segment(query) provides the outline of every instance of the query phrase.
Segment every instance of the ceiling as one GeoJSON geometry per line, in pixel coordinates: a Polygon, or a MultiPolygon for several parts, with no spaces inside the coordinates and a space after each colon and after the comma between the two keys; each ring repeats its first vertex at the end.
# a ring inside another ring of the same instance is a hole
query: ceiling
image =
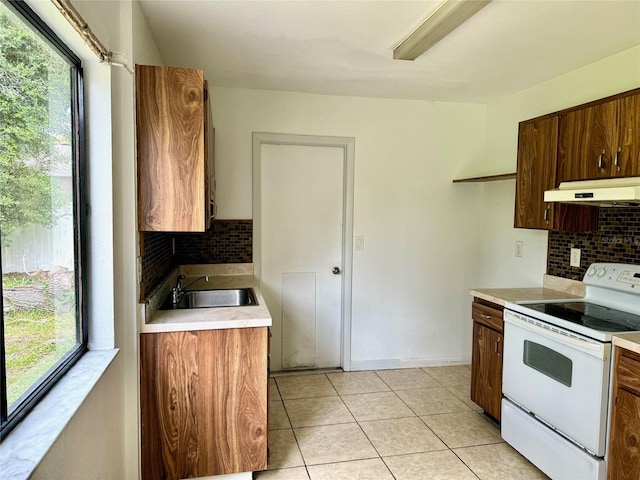
{"type": "Polygon", "coordinates": [[[311,0],[282,1],[278,0],[245,1],[241,0],[138,0],[166,65],[202,68],[212,86],[291,91],[337,95],[469,102],[488,102],[589,64],[640,44],[640,0],[495,0],[451,34],[415,61],[392,60],[392,49],[418,26],[439,2],[435,1],[311,0]]]}

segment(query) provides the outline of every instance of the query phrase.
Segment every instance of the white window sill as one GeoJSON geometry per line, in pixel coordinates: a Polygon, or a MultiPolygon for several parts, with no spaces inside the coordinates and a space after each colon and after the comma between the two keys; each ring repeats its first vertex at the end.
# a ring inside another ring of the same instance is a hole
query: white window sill
{"type": "Polygon", "coordinates": [[[118,353],[118,349],[87,351],[28,415],[0,444],[0,468],[3,480],[23,480],[28,479],[102,376],[118,353]]]}

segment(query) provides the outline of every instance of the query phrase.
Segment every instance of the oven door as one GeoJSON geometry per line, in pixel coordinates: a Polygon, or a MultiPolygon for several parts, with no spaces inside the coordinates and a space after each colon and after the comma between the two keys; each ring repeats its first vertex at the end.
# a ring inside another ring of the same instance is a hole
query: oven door
{"type": "Polygon", "coordinates": [[[611,345],[595,341],[560,329],[522,314],[504,310],[503,394],[547,424],[597,456],[604,456],[605,448],[610,360],[611,345]]]}

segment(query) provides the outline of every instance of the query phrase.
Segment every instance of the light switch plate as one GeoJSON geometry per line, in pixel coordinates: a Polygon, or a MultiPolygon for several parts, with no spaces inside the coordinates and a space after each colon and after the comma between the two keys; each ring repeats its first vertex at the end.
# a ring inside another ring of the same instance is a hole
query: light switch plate
{"type": "Polygon", "coordinates": [[[580,267],[581,251],[580,249],[576,248],[571,248],[570,261],[570,266],[573,267],[580,267]]]}
{"type": "Polygon", "coordinates": [[[364,250],[364,236],[362,235],[356,235],[355,238],[355,250],[364,250]]]}
{"type": "Polygon", "coordinates": [[[516,241],[515,244],[515,256],[518,257],[522,257],[523,255],[523,241],[516,241]]]}

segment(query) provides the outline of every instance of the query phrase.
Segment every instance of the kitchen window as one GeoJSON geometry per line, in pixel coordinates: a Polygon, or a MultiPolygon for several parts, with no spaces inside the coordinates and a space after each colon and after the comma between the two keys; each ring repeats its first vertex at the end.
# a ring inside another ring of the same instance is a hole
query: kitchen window
{"type": "Polygon", "coordinates": [[[2,439],[21,420],[87,349],[88,338],[84,278],[85,266],[84,257],[85,221],[83,129],[83,98],[81,61],[23,1],[1,1],[0,6],[0,166],[0,220],[2,291],[2,311],[0,353],[0,426],[2,439]]]}

